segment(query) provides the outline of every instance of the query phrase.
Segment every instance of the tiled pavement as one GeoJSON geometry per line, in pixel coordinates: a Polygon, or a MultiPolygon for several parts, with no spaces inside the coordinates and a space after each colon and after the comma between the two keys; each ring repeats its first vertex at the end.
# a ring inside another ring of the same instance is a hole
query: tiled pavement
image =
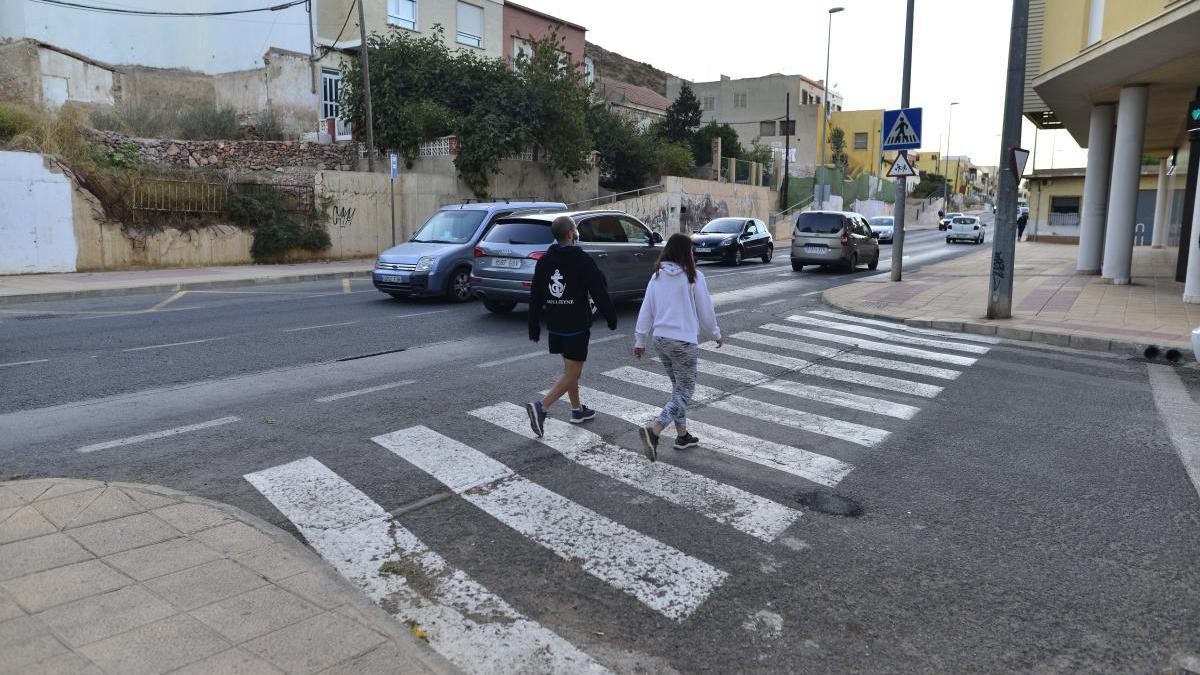
{"type": "Polygon", "coordinates": [[[1095,276],[1078,276],[1074,274],[1077,246],[1019,241],[1014,283],[1012,320],[989,320],[983,317],[986,310],[991,250],[988,246],[973,254],[926,266],[905,275],[905,281],[893,285],[885,274],[824,291],[824,301],[842,310],[876,318],[904,321],[913,325],[986,334],[1081,348],[1120,352],[1140,352],[1147,345],[1178,348],[1186,359],[1192,354],[1190,333],[1200,324],[1200,305],[1182,303],[1182,284],[1174,280],[1175,250],[1140,247],[1134,251],[1133,285],[1115,286],[1095,276]]]}
{"type": "Polygon", "coordinates": [[[159,487],[79,480],[47,479],[0,483],[0,673],[365,673],[449,673],[454,668],[392,619],[291,536],[235,508],[159,487]]]}

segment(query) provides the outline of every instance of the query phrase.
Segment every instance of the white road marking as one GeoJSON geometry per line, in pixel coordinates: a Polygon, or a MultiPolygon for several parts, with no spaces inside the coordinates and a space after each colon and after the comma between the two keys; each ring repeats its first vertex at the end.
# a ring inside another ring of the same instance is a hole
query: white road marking
{"type": "Polygon", "coordinates": [[[40,363],[44,363],[49,361],[49,359],[37,359],[35,360],[29,360],[25,361],[4,363],[0,364],[0,367],[5,367],[25,365],[35,364],[40,363]]]}
{"type": "MultiPolygon", "coordinates": [[[[887,431],[808,412],[784,407],[736,395],[730,395],[720,390],[697,383],[693,399],[696,403],[759,420],[834,438],[865,447],[873,447],[884,441],[890,435],[887,431]]],[[[622,381],[668,393],[672,391],[673,385],[667,376],[627,366],[607,371],[604,375],[622,381]]]]}
{"type": "Polygon", "coordinates": [[[240,417],[230,416],[209,421],[115,440],[76,448],[76,452],[88,453],[123,446],[135,444],[150,440],[173,436],[194,431],[220,426],[240,421],[240,417]]]}
{"type": "Polygon", "coordinates": [[[156,304],[145,312],[154,312],[164,307],[185,296],[189,292],[185,290],[181,290],[169,297],[156,304]]]}
{"type": "Polygon", "coordinates": [[[437,310],[405,314],[396,315],[388,318],[397,319],[424,316],[443,313],[453,311],[449,309],[445,309],[441,310],[437,310]]]}
{"type": "Polygon", "coordinates": [[[644,534],[628,528],[519,475],[501,463],[472,448],[420,425],[376,437],[374,441],[427,473],[488,514],[566,560],[578,564],[586,572],[628,594],[667,617],[679,621],[693,614],[709,595],[729,577],[727,573],[644,534]]]}
{"type": "Polygon", "coordinates": [[[416,380],[405,380],[366,388],[337,394],[315,399],[316,402],[330,402],[361,395],[373,393],[416,383],[416,380]]]}
{"type": "MultiPolygon", "coordinates": [[[[702,438],[701,447],[763,466],[785,472],[828,487],[835,487],[855,467],[840,460],[809,451],[738,433],[697,421],[689,420],[688,429],[702,438]]],[[[580,391],[585,403],[599,411],[622,419],[633,424],[642,425],[655,418],[661,412],[658,407],[580,386],[580,391]]]]}
{"type": "Polygon", "coordinates": [[[787,297],[782,299],[780,299],[763,303],[762,302],[762,306],[769,306],[789,301],[787,297]]]}
{"type": "Polygon", "coordinates": [[[189,345],[225,340],[225,337],[212,338],[188,341],[173,343],[169,343],[131,348],[123,349],[122,352],[132,352],[189,345]]]}
{"type": "Polygon", "coordinates": [[[797,290],[795,282],[777,282],[773,283],[751,286],[744,288],[716,293],[711,296],[713,302],[716,307],[724,304],[754,300],[786,292],[793,292],[797,290]]]}
{"type": "Polygon", "coordinates": [[[352,291],[351,284],[351,278],[342,278],[342,289],[343,293],[349,293],[352,291]]]}
{"type": "Polygon", "coordinates": [[[597,434],[559,420],[547,419],[544,438],[537,439],[530,428],[528,416],[522,407],[508,402],[475,410],[470,414],[529,439],[538,440],[587,468],[765,541],[771,542],[801,516],[801,512],[737,488],[662,462],[648,463],[641,454],[607,443],[597,434]]]}
{"type": "Polygon", "coordinates": [[[1186,472],[1198,494],[1200,494],[1200,406],[1192,398],[1188,390],[1173,367],[1152,364],[1148,364],[1150,385],[1160,418],[1165,422],[1168,433],[1180,457],[1186,472]]]}
{"type": "Polygon", "coordinates": [[[915,327],[900,323],[885,321],[821,310],[814,310],[809,313],[833,318],[844,321],[884,327],[894,330],[921,335],[925,335],[986,344],[999,344],[1002,339],[988,336],[915,327]]]}
{"type": "Polygon", "coordinates": [[[936,397],[944,389],[939,386],[911,381],[892,377],[815,364],[806,360],[728,344],[719,350],[713,343],[704,343],[700,348],[713,353],[754,361],[765,364],[802,372],[801,374],[857,384],[929,398],[936,397]]]}
{"type": "Polygon", "coordinates": [[[604,673],[609,671],[561,637],[528,618],[459,569],[455,569],[370,498],[316,460],[310,457],[244,476],[302,533],[308,543],[346,579],[404,624],[410,622],[426,632],[431,646],[455,665],[470,673],[523,672],[571,672],[604,673]],[[388,574],[380,570],[385,564],[398,569],[388,574]]]}
{"type": "Polygon", "coordinates": [[[889,401],[786,380],[779,380],[757,371],[702,359],[697,363],[700,372],[779,393],[837,406],[883,415],[900,419],[911,419],[921,410],[917,407],[889,401]]]}
{"type": "Polygon", "coordinates": [[[811,354],[835,361],[872,367],[949,380],[954,380],[960,375],[961,371],[928,366],[890,359],[885,359],[841,350],[837,348],[818,345],[797,340],[778,338],[749,331],[743,331],[730,337],[762,345],[766,345],[811,354]]]}
{"type": "Polygon", "coordinates": [[[793,322],[885,339],[902,341],[907,344],[939,348],[975,354],[986,354],[990,351],[990,347],[974,344],[968,344],[923,338],[851,324],[824,320],[808,316],[793,315],[786,319],[793,322]]]}
{"type": "Polygon", "coordinates": [[[346,322],[309,326],[287,329],[280,331],[286,333],[305,331],[352,325],[358,323],[358,321],[350,321],[346,322]]]}
{"type": "Polygon", "coordinates": [[[940,353],[893,344],[874,341],[855,336],[846,336],[792,326],[771,323],[758,328],[815,339],[834,342],[844,346],[851,346],[865,350],[962,366],[973,366],[978,359],[961,355],[940,353]]]}
{"type": "Polygon", "coordinates": [[[818,294],[823,292],[823,290],[817,290],[808,292],[802,294],[802,297],[807,297],[818,294]]]}
{"type": "Polygon", "coordinates": [[[740,308],[736,309],[720,312],[718,312],[714,315],[719,316],[723,316],[737,313],[746,311],[745,308],[740,308]]]}
{"type": "MultiPolygon", "coordinates": [[[[546,350],[539,350],[538,351],[530,352],[492,361],[485,362],[477,365],[480,368],[489,368],[536,357],[550,355],[546,350]]],[[[621,333],[590,340],[591,345],[597,344],[620,339],[628,336],[625,334],[621,333]]],[[[542,339],[549,339],[546,335],[542,339]]]]}

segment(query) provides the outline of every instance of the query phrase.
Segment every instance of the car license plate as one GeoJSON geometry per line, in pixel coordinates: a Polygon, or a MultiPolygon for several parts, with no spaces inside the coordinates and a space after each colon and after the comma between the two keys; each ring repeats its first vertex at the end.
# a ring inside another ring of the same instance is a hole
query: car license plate
{"type": "Polygon", "coordinates": [[[407,281],[404,276],[396,275],[380,275],[381,282],[390,283],[403,283],[407,281]]]}
{"type": "Polygon", "coordinates": [[[806,253],[821,254],[825,253],[829,250],[827,246],[819,245],[805,245],[804,250],[806,253]]]}
{"type": "Polygon", "coordinates": [[[495,258],[493,262],[493,266],[499,268],[509,268],[516,269],[521,267],[522,263],[521,259],[509,258],[495,258]]]}
{"type": "Polygon", "coordinates": [[[695,250],[696,253],[708,253],[712,251],[712,249],[708,247],[697,247],[695,250]]]}

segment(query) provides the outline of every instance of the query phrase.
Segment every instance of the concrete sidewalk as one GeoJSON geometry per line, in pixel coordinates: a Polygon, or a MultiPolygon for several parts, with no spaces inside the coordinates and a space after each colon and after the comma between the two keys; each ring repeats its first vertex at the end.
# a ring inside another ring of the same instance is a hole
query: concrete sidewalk
{"type": "Polygon", "coordinates": [[[455,669],[290,535],[236,508],[159,487],[70,479],[43,479],[0,483],[0,673],[317,673],[451,673],[455,669]]]}
{"type": "Polygon", "coordinates": [[[1132,285],[1115,286],[1096,277],[1075,275],[1077,246],[1028,242],[1017,243],[1012,320],[989,320],[985,318],[992,247],[984,245],[978,252],[906,273],[904,282],[892,284],[886,274],[825,291],[822,299],[828,304],[854,314],[904,322],[912,325],[984,334],[1078,348],[1140,355],[1147,345],[1179,349],[1185,359],[1192,358],[1191,331],[1200,325],[1200,305],[1182,303],[1182,284],[1174,280],[1176,251],[1138,247],[1134,253],[1132,285]]]}
{"type": "Polygon", "coordinates": [[[348,278],[369,278],[375,261],[371,259],[270,265],[242,265],[198,268],[162,269],[110,272],[14,275],[0,276],[0,305],[27,302],[74,299],[78,298],[228,287],[256,284],[264,284],[348,278]]]}

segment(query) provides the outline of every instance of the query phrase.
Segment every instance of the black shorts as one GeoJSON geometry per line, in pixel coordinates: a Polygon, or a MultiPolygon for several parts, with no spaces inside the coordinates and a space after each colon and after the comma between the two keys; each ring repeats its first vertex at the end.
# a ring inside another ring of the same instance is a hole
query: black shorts
{"type": "Polygon", "coordinates": [[[554,354],[560,354],[566,359],[574,361],[583,362],[587,359],[590,337],[590,330],[577,335],[565,336],[549,334],[549,353],[554,354]]]}

